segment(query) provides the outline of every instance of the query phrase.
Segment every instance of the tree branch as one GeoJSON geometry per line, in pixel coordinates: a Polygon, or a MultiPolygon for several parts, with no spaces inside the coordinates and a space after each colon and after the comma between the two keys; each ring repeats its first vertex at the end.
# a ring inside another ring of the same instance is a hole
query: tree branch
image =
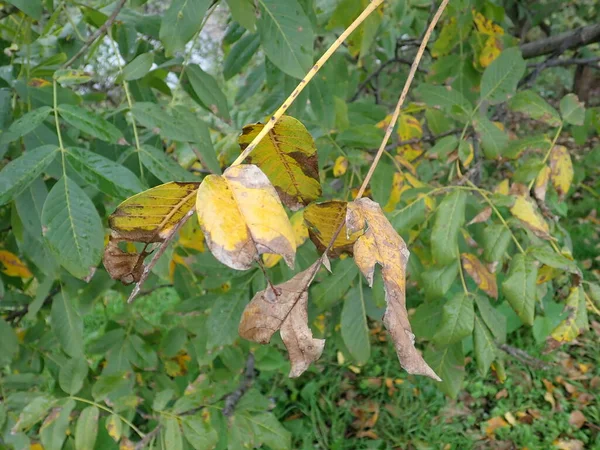
{"type": "Polygon", "coordinates": [[[250,353],[246,362],[246,367],[244,375],[240,384],[237,389],[225,398],[225,405],[222,411],[224,416],[228,417],[232,415],[237,404],[250,387],[255,376],[254,361],[254,354],[250,353]]]}
{"type": "Polygon", "coordinates": [[[574,30],[557,35],[527,43],[520,46],[523,58],[527,59],[555,52],[561,53],[567,50],[588,45],[600,41],[600,24],[596,24],[578,28],[574,30]]]}
{"type": "Polygon", "coordinates": [[[535,369],[542,370],[546,370],[550,368],[549,364],[530,355],[526,352],[518,348],[513,347],[506,344],[502,344],[497,347],[522,363],[535,369]]]}
{"type": "Polygon", "coordinates": [[[93,33],[75,55],[65,63],[63,67],[66,68],[70,67],[73,63],[91,47],[95,41],[107,32],[108,28],[110,28],[115,21],[122,8],[123,8],[127,0],[120,0],[110,17],[93,33]]]}

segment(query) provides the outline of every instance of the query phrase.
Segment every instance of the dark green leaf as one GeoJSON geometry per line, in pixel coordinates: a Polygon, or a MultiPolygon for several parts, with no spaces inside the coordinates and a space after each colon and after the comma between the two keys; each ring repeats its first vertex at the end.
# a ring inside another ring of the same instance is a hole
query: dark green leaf
{"type": "Polygon", "coordinates": [[[176,52],[184,50],[186,44],[200,28],[202,23],[202,19],[211,3],[210,0],[173,0],[171,4],[163,16],[160,29],[160,39],[164,44],[167,56],[171,56],[176,52]]]}
{"type": "MultiPolygon", "coordinates": [[[[80,356],[76,356],[68,361],[60,367],[59,378],[59,384],[62,390],[71,395],[74,395],[81,390],[83,384],[88,372],[88,364],[84,357],[80,356]]],[[[76,316],[74,320],[77,320],[76,316]]]]}
{"type": "Polygon", "coordinates": [[[232,344],[238,336],[238,326],[247,301],[244,297],[238,293],[237,295],[231,295],[219,297],[212,305],[207,324],[207,331],[208,335],[207,346],[209,350],[222,346],[232,344]]]}
{"type": "Polygon", "coordinates": [[[462,345],[459,341],[458,343],[439,349],[428,349],[425,353],[424,358],[431,368],[439,375],[442,380],[438,385],[439,389],[451,398],[455,398],[461,389],[465,374],[464,363],[464,357],[462,345]]]}
{"type": "Polygon", "coordinates": [[[24,228],[38,241],[42,242],[42,233],[41,216],[44,203],[48,194],[48,191],[45,184],[41,178],[36,178],[32,184],[15,199],[15,205],[24,228]]]}
{"type": "Polygon", "coordinates": [[[17,353],[19,344],[15,332],[12,328],[4,319],[0,318],[0,367],[8,365],[11,361],[14,355],[17,353]]]}
{"type": "Polygon", "coordinates": [[[28,134],[34,130],[44,122],[52,110],[53,109],[47,106],[43,106],[27,113],[11,124],[9,128],[4,133],[0,134],[0,145],[7,144],[28,134]]]}
{"type": "Polygon", "coordinates": [[[75,448],[78,450],[94,450],[98,431],[98,423],[100,412],[96,406],[89,406],[82,411],[77,422],[75,433],[75,448]]]}
{"type": "Polygon", "coordinates": [[[53,332],[57,337],[64,351],[73,358],[83,358],[83,322],[72,301],[63,290],[53,297],[51,313],[51,324],[53,332]]]}
{"type": "Polygon", "coordinates": [[[478,134],[481,141],[483,152],[486,158],[491,159],[495,159],[499,157],[507,146],[509,141],[508,135],[484,116],[480,116],[474,119],[473,124],[475,129],[478,134]]]}
{"type": "Polygon", "coordinates": [[[446,196],[439,206],[437,210],[431,236],[432,255],[437,263],[441,265],[447,265],[458,258],[458,235],[460,228],[464,223],[465,217],[465,207],[467,195],[462,190],[456,190],[446,196]]]}
{"type": "Polygon", "coordinates": [[[214,77],[204,71],[197,65],[189,65],[185,72],[185,76],[192,90],[191,93],[193,98],[199,105],[216,115],[227,121],[230,120],[229,110],[228,108],[227,99],[219,87],[217,82],[214,77]]]}
{"type": "Polygon", "coordinates": [[[14,5],[26,14],[36,20],[40,20],[41,18],[43,9],[42,0],[8,0],[8,3],[14,5]]]}
{"type": "Polygon", "coordinates": [[[434,107],[439,107],[451,113],[460,117],[467,117],[471,115],[473,108],[472,104],[460,92],[448,87],[421,84],[415,91],[416,93],[427,106],[434,107]]]}
{"type": "Polygon", "coordinates": [[[563,255],[558,253],[548,246],[536,246],[528,249],[528,252],[536,259],[545,265],[571,273],[576,274],[582,274],[576,262],[563,255]]]}
{"type": "Polygon", "coordinates": [[[358,270],[355,263],[350,257],[341,261],[332,267],[333,273],[320,283],[311,288],[311,293],[310,297],[314,303],[321,310],[329,310],[335,304],[341,300],[344,295],[348,290],[358,274],[358,270]]]}
{"type": "Polygon", "coordinates": [[[359,363],[363,364],[367,362],[370,356],[370,351],[369,330],[367,322],[365,303],[362,284],[358,283],[360,285],[350,290],[343,304],[341,316],[341,334],[345,344],[353,358],[359,363]]]}
{"type": "Polygon", "coordinates": [[[524,255],[519,253],[513,256],[509,268],[508,276],[502,284],[504,294],[513,309],[524,323],[531,326],[533,325],[536,296],[536,289],[537,267],[535,263],[524,255]]]}
{"type": "Polygon", "coordinates": [[[485,227],[483,234],[483,242],[482,242],[484,251],[483,256],[486,261],[491,262],[501,261],[506,251],[511,240],[511,231],[501,224],[493,224],[485,227]]]}
{"type": "Polygon", "coordinates": [[[459,293],[450,298],[443,306],[442,318],[439,329],[433,338],[433,341],[440,346],[453,344],[459,342],[465,337],[473,333],[474,317],[473,297],[464,293],[459,293]]]}
{"type": "Polygon", "coordinates": [[[256,15],[255,6],[253,0],[227,0],[227,3],[230,9],[233,19],[245,28],[251,32],[254,32],[256,27],[256,15]]]}
{"type": "Polygon", "coordinates": [[[507,328],[506,317],[492,306],[488,298],[478,294],[475,298],[478,310],[486,326],[490,329],[496,340],[500,343],[504,343],[506,340],[507,328]]]}
{"type": "Polygon", "coordinates": [[[496,356],[496,348],[491,334],[482,320],[475,314],[474,334],[473,332],[474,344],[474,353],[480,375],[485,376],[491,364],[494,360],[496,356]]]}
{"type": "Polygon", "coordinates": [[[201,416],[197,415],[191,416],[184,416],[181,423],[182,423],[183,433],[189,444],[196,450],[206,450],[214,448],[218,441],[218,436],[217,432],[210,423],[203,420],[201,416]]]}
{"type": "Polygon", "coordinates": [[[543,121],[549,125],[555,127],[560,125],[562,121],[557,111],[551,106],[538,94],[530,90],[518,92],[510,101],[509,104],[510,108],[515,111],[523,113],[535,119],[543,121]]]}
{"type": "Polygon", "coordinates": [[[136,57],[133,61],[132,61],[124,67],[122,75],[123,79],[128,81],[135,80],[142,78],[149,72],[154,62],[154,53],[144,53],[136,57]]]}
{"type": "Polygon", "coordinates": [[[423,273],[422,276],[425,289],[425,295],[427,299],[433,299],[443,297],[450,288],[458,274],[458,269],[459,269],[457,260],[450,264],[450,265],[439,268],[432,268],[423,273]]]}
{"type": "Polygon", "coordinates": [[[195,177],[184,169],[174,160],[163,152],[153,147],[146,145],[142,145],[140,153],[140,157],[143,165],[155,176],[164,183],[172,181],[190,181],[195,179],[195,177]]]}
{"type": "Polygon", "coordinates": [[[258,49],[260,42],[259,36],[256,34],[250,34],[245,36],[233,45],[226,58],[225,59],[223,67],[223,74],[226,81],[241,72],[241,71],[250,61],[258,49]]]}
{"type": "Polygon", "coordinates": [[[90,112],[77,106],[64,104],[58,106],[59,113],[65,121],[74,127],[94,137],[108,142],[115,143],[123,136],[120,130],[100,116],[99,114],[90,112]]]}

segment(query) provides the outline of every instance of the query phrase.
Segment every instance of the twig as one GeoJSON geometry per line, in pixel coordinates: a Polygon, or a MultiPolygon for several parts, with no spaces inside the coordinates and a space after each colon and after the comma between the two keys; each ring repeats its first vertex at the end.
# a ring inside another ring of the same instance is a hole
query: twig
{"type": "Polygon", "coordinates": [[[527,43],[520,46],[523,58],[527,59],[556,52],[562,53],[567,50],[588,45],[589,44],[600,41],[600,24],[596,24],[578,28],[574,30],[557,35],[527,43]]]}
{"type": "Polygon", "coordinates": [[[75,55],[64,64],[63,67],[66,68],[70,67],[73,63],[91,47],[95,41],[103,35],[112,26],[121,10],[124,6],[127,0],[120,0],[110,17],[93,33],[75,55]]]}
{"type": "Polygon", "coordinates": [[[251,352],[247,358],[245,371],[241,382],[236,390],[225,397],[225,405],[222,411],[223,415],[227,417],[231,416],[233,413],[237,404],[250,387],[254,379],[255,375],[254,362],[255,364],[254,356],[251,352]]]}
{"type": "MultiPolygon", "coordinates": [[[[28,304],[17,310],[12,311],[6,315],[5,320],[10,323],[14,325],[19,323],[22,319],[29,311],[30,304],[28,304]]],[[[52,298],[60,291],[60,287],[56,287],[50,291],[42,303],[42,307],[46,306],[50,303],[52,298]]]]}
{"type": "Polygon", "coordinates": [[[562,66],[575,65],[587,65],[593,68],[600,69],[600,65],[598,64],[600,61],[600,57],[591,57],[587,58],[580,58],[558,59],[552,59],[539,63],[528,63],[527,66],[529,68],[535,68],[541,66],[543,67],[543,69],[550,67],[562,66]]]}
{"type": "Polygon", "coordinates": [[[139,441],[135,444],[135,450],[141,450],[155,438],[161,430],[162,427],[159,423],[153,430],[148,433],[139,441]]]}
{"type": "Polygon", "coordinates": [[[140,292],[142,286],[148,277],[152,269],[167,248],[173,238],[177,233],[195,212],[195,206],[175,225],[168,236],[161,244],[149,263],[145,266],[139,281],[137,282],[128,299],[127,303],[132,303],[135,298],[140,292]]]}
{"type": "MultiPolygon", "coordinates": [[[[408,65],[412,64],[410,60],[403,58],[397,57],[387,61],[383,63],[361,83],[356,92],[350,100],[351,103],[356,100],[360,94],[374,79],[376,80],[385,68],[395,63],[399,63],[408,65]]],[[[427,73],[427,71],[423,69],[418,69],[420,72],[427,73]]]]}
{"type": "Polygon", "coordinates": [[[549,364],[530,355],[523,350],[511,346],[506,344],[502,344],[497,347],[506,353],[512,356],[519,361],[524,364],[539,370],[547,370],[551,367],[549,364]]]}
{"type": "Polygon", "coordinates": [[[356,198],[361,198],[373,174],[389,140],[400,113],[401,108],[405,100],[428,42],[431,36],[433,30],[449,1],[450,0],[443,0],[426,31],[413,62],[408,76],[389,124],[384,137],[372,164],[360,188],[356,198]]]}
{"type": "Polygon", "coordinates": [[[383,3],[383,0],[373,0],[354,21],[332,44],[308,72],[278,110],[273,115],[260,132],[230,166],[235,166],[241,164],[246,157],[253,151],[260,142],[272,129],[276,123],[283,115],[306,86],[319,70],[353,31],[374,11],[383,3]]]}

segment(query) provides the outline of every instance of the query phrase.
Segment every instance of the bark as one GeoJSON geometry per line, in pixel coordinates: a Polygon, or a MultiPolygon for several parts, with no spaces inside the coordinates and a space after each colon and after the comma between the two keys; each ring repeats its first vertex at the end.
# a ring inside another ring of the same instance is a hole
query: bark
{"type": "Polygon", "coordinates": [[[521,45],[521,49],[523,58],[527,59],[555,52],[561,53],[567,50],[580,47],[600,41],[600,24],[596,24],[578,28],[574,30],[550,37],[521,45]]]}

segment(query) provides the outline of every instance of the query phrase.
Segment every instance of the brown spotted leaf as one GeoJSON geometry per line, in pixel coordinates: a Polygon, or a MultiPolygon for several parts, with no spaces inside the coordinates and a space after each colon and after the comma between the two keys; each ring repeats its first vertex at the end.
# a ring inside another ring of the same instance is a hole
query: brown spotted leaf
{"type": "Polygon", "coordinates": [[[462,265],[464,269],[475,282],[479,288],[485,292],[491,297],[497,299],[498,297],[498,292],[496,278],[494,274],[490,272],[482,262],[475,255],[467,253],[462,253],[461,256],[462,265]]]}
{"type": "Polygon", "coordinates": [[[555,145],[550,154],[550,176],[552,183],[560,197],[563,198],[569,190],[574,176],[574,171],[571,159],[567,147],[560,145],[555,145]]]}
{"type": "Polygon", "coordinates": [[[379,204],[367,198],[362,198],[348,204],[346,224],[348,231],[352,233],[367,230],[357,240],[354,246],[354,255],[355,261],[360,270],[366,278],[371,287],[376,263],[380,265],[385,288],[385,294],[387,306],[383,319],[384,324],[391,334],[401,366],[410,374],[425,375],[438,381],[442,381],[425,361],[414,345],[415,336],[412,332],[407,313],[405,296],[406,286],[406,268],[409,256],[409,252],[404,241],[396,232],[385,216],[379,204]]]}
{"type": "MultiPolygon", "coordinates": [[[[341,224],[345,222],[348,203],[343,201],[328,201],[320,203],[314,203],[308,206],[304,211],[304,219],[309,231],[309,237],[321,253],[325,251],[334,234],[338,229],[341,224]]],[[[343,226],[335,241],[328,252],[329,257],[336,258],[345,253],[352,254],[352,249],[355,242],[362,232],[352,233],[349,237],[346,229],[346,225],[343,226]]]]}
{"type": "Polygon", "coordinates": [[[279,330],[283,341],[288,351],[291,363],[290,377],[298,377],[308,368],[310,364],[319,358],[324,348],[325,340],[313,338],[312,333],[308,325],[307,305],[308,299],[308,288],[314,277],[321,263],[320,259],[304,271],[299,273],[286,282],[273,287],[269,285],[265,290],[258,292],[247,306],[243,314],[239,327],[239,335],[246,339],[263,344],[268,343],[275,332],[279,330]]]}
{"type": "Polygon", "coordinates": [[[293,267],[296,249],[296,242],[292,226],[276,192],[266,175],[255,165],[246,164],[231,167],[225,171],[223,175],[208,175],[197,190],[196,207],[198,218],[209,248],[215,257],[224,264],[234,269],[241,270],[249,269],[262,253],[281,254],[288,266],[293,267]]]}
{"type": "MultiPolygon", "coordinates": [[[[302,123],[290,116],[283,116],[260,142],[248,157],[249,162],[258,166],[267,176],[275,188],[283,203],[293,210],[297,210],[307,205],[318,198],[321,194],[321,187],[319,179],[317,153],[314,140],[302,123]]],[[[260,132],[263,128],[264,124],[253,124],[245,126],[239,139],[240,146],[243,151],[260,132]]]]}

